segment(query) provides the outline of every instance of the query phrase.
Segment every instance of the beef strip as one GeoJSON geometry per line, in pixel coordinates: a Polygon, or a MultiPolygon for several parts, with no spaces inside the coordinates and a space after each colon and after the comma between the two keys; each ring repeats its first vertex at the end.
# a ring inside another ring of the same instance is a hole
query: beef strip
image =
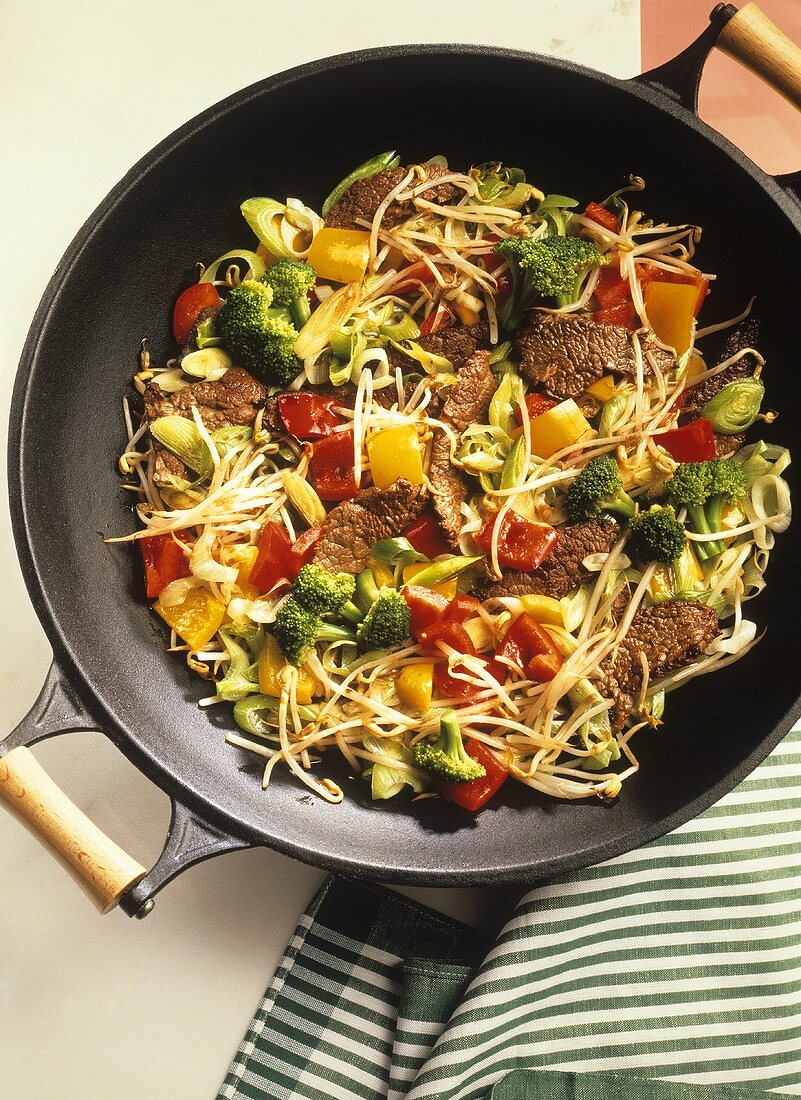
{"type": "MultiPolygon", "coordinates": [[[[687,399],[683,408],[681,420],[684,424],[698,417],[707,403],[727,384],[753,375],[757,364],[753,356],[745,355],[718,374],[687,390],[687,399]]],[[[756,348],[759,336],[759,322],[753,318],[748,318],[737,327],[727,338],[714,365],[718,365],[747,347],[756,348]]]]}
{"type": "Polygon", "coordinates": [[[439,430],[434,434],[428,477],[431,487],[435,513],[441,530],[449,546],[455,550],[459,549],[459,537],[462,525],[461,507],[469,497],[469,488],[465,474],[451,463],[450,440],[443,431],[439,430]]]}
{"type": "MultiPolygon", "coordinates": [[[[170,414],[192,419],[192,407],[197,407],[204,425],[210,431],[234,425],[250,425],[267,399],[267,389],[242,368],[230,367],[218,382],[201,381],[190,384],[175,393],[164,394],[154,381],[146,387],[144,398],[145,415],[148,422],[170,414]]],[[[155,479],[158,484],[166,476],[194,479],[182,461],[153,439],[155,455],[155,479]]]]}
{"type": "MultiPolygon", "coordinates": [[[[727,384],[752,376],[757,365],[754,356],[745,355],[718,374],[687,390],[687,397],[679,422],[683,425],[691,422],[700,416],[706,404],[727,384]]],[[[726,339],[714,365],[717,365],[748,347],[755,348],[759,337],[759,322],[753,318],[747,318],[726,339]]],[[[717,457],[727,457],[745,444],[745,433],[730,435],[715,433],[715,447],[717,457]]]]}
{"type": "MultiPolygon", "coordinates": [[[[325,216],[325,226],[352,229],[364,228],[363,221],[371,222],[379,206],[390,192],[399,185],[409,171],[410,165],[383,171],[367,179],[358,180],[348,188],[340,200],[325,216]]],[[[450,183],[437,184],[436,180],[451,173],[449,169],[437,164],[420,165],[425,173],[425,178],[432,181],[433,186],[422,193],[419,197],[431,202],[446,204],[459,195],[459,189],[450,183]]],[[[390,228],[411,216],[415,210],[413,200],[407,200],[403,202],[394,201],[387,207],[382,220],[382,226],[390,228]]],[[[419,182],[415,177],[409,185],[414,186],[419,182]]]]}
{"type": "MultiPolygon", "coordinates": [[[[529,310],[524,315],[515,335],[516,344],[521,356],[520,371],[532,381],[543,384],[548,394],[559,400],[580,397],[594,381],[611,372],[633,375],[636,371],[636,361],[632,333],[622,326],[598,323],[586,316],[575,314],[560,316],[529,310]]],[[[661,369],[665,370],[676,364],[674,356],[655,345],[646,342],[642,350],[653,355],[661,369]]],[[[644,377],[652,373],[648,357],[643,355],[644,377]]]]}
{"type": "MultiPolygon", "coordinates": [[[[485,322],[476,322],[470,325],[462,325],[446,328],[434,333],[424,334],[415,341],[424,351],[447,358],[456,370],[478,350],[489,348],[489,328],[485,322]]],[[[416,363],[401,350],[390,346],[387,351],[391,369],[399,367],[403,370],[407,370],[416,363]]]]}
{"type": "Polygon", "coordinates": [[[714,433],[714,438],[716,453],[716,457],[727,457],[732,454],[744,445],[746,439],[745,432],[730,435],[726,435],[718,433],[714,433]]]}
{"type": "Polygon", "coordinates": [[[691,662],[700,655],[721,632],[715,611],[695,600],[667,600],[659,605],[638,608],[627,633],[614,655],[610,654],[600,665],[598,688],[602,695],[614,699],[611,715],[612,728],[617,732],[622,728],[633,707],[635,699],[642,685],[643,673],[640,654],[644,654],[648,664],[650,683],[691,662]]]}
{"type": "MultiPolygon", "coordinates": [[[[472,423],[485,419],[489,402],[496,388],[496,379],[489,365],[490,353],[485,350],[478,350],[457,370],[457,379],[444,403],[440,419],[448,424],[460,439],[462,432],[472,423]]],[[[444,536],[451,547],[457,551],[462,524],[461,507],[470,494],[465,474],[451,464],[450,439],[444,431],[436,430],[434,437],[428,476],[431,486],[435,512],[444,536]]]]}
{"type": "Polygon", "coordinates": [[[504,596],[517,597],[528,594],[538,594],[561,598],[578,586],[588,580],[591,575],[581,563],[588,555],[596,553],[609,553],[621,534],[620,526],[613,520],[593,519],[564,527],[560,531],[560,539],[546,561],[537,569],[530,572],[506,571],[501,581],[488,580],[479,586],[476,595],[482,599],[504,596]]]}
{"type": "Polygon", "coordinates": [[[373,546],[380,540],[399,536],[408,525],[418,518],[426,504],[427,492],[423,487],[412,485],[404,479],[398,479],[390,488],[383,490],[372,486],[332,509],[323,525],[321,537],[315,548],[314,562],[331,571],[357,574],[366,566],[373,546]]]}

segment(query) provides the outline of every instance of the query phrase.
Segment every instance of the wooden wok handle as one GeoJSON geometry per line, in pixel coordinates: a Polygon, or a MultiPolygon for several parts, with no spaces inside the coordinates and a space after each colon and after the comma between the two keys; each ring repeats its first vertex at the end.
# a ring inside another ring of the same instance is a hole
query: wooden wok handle
{"type": "Polygon", "coordinates": [[[801,48],[795,44],[753,3],[747,3],[728,20],[722,29],[716,43],[717,47],[755,73],[798,108],[801,108],[801,48]]]}
{"type": "Polygon", "coordinates": [[[17,818],[56,856],[90,897],[101,913],[105,914],[115,907],[122,893],[139,881],[146,873],[145,869],[107,837],[58,787],[26,747],[16,747],[0,759],[0,798],[17,818]]]}

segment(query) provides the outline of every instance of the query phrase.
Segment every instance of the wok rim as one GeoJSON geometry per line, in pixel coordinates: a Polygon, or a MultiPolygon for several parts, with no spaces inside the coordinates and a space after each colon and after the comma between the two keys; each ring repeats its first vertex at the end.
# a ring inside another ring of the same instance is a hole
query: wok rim
{"type": "Polygon", "coordinates": [[[638,98],[653,109],[669,115],[703,137],[756,182],[767,199],[780,209],[797,233],[801,234],[801,204],[776,179],[763,171],[736,146],[648,80],[648,74],[622,79],[576,63],[520,49],[464,43],[432,43],[383,46],[316,59],[261,79],[223,98],[182,124],[137,160],[90,214],[67,247],[46,286],[30,324],[16,372],[9,417],[8,442],[8,491],[14,541],[25,584],[38,618],[52,646],[57,667],[97,722],[97,731],[107,736],[146,777],[171,798],[239,840],[268,847],[304,863],[359,878],[370,878],[395,884],[446,887],[542,882],[559,874],[593,865],[649,843],[691,820],[737,786],[775,747],[801,717],[801,683],[793,705],[739,765],[729,770],[701,795],[669,815],[626,832],[619,837],[537,863],[525,856],[513,864],[497,863],[477,871],[415,868],[308,850],[289,838],[270,835],[236,818],[176,774],[140,738],[116,721],[85,673],[71,643],[69,626],[54,611],[48,596],[46,572],[40,567],[28,536],[29,527],[24,478],[26,416],[31,395],[31,376],[54,304],[79,263],[83,251],[105,220],[149,172],[156,170],[172,151],[204,129],[260,96],[307,78],[390,59],[468,56],[516,61],[585,78],[638,98]]]}

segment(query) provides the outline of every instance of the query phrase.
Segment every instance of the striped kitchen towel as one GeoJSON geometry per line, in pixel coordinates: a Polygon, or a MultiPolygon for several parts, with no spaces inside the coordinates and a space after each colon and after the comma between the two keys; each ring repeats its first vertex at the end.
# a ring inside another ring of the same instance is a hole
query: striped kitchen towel
{"type": "Polygon", "coordinates": [[[479,966],[486,945],[477,933],[387,890],[329,879],[303,916],[218,1095],[226,1100],[266,1098],[428,1100],[583,1100],[743,1098],[773,1093],[801,1096],[801,731],[794,731],[745,782],[700,817],[646,847],[527,892],[479,966]]]}

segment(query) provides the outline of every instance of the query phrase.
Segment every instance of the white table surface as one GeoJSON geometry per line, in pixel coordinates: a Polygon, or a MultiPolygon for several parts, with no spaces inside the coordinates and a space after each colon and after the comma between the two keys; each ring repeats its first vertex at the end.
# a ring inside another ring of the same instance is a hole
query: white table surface
{"type": "MultiPolygon", "coordinates": [[[[0,0],[0,163],[2,167],[0,234],[4,278],[0,307],[0,409],[5,427],[17,359],[37,302],[64,248],[103,196],[135,161],[175,127],[224,96],[262,77],[310,59],[381,44],[434,41],[496,43],[557,54],[624,76],[634,75],[639,65],[639,5],[633,0],[507,0],[502,6],[478,0],[410,0],[394,6],[375,0],[211,4],[210,0],[105,0],[0,0]]],[[[194,868],[165,889],[148,920],[134,923],[118,912],[101,919],[65,874],[16,823],[0,812],[0,1032],[3,1049],[0,1096],[15,1100],[72,1100],[213,1097],[292,929],[323,873],[262,849],[232,854],[194,868]]],[[[169,818],[169,802],[100,735],[85,733],[48,741],[35,755],[85,811],[146,866],[161,850],[169,818]]],[[[50,649],[31,607],[19,572],[5,503],[0,532],[3,602],[0,617],[0,737],[5,736],[29,708],[44,680],[50,649]]],[[[503,894],[478,890],[413,890],[414,897],[470,922],[485,924],[506,904],[503,894]]],[[[477,156],[491,156],[493,150],[478,135],[477,156]]]]}

